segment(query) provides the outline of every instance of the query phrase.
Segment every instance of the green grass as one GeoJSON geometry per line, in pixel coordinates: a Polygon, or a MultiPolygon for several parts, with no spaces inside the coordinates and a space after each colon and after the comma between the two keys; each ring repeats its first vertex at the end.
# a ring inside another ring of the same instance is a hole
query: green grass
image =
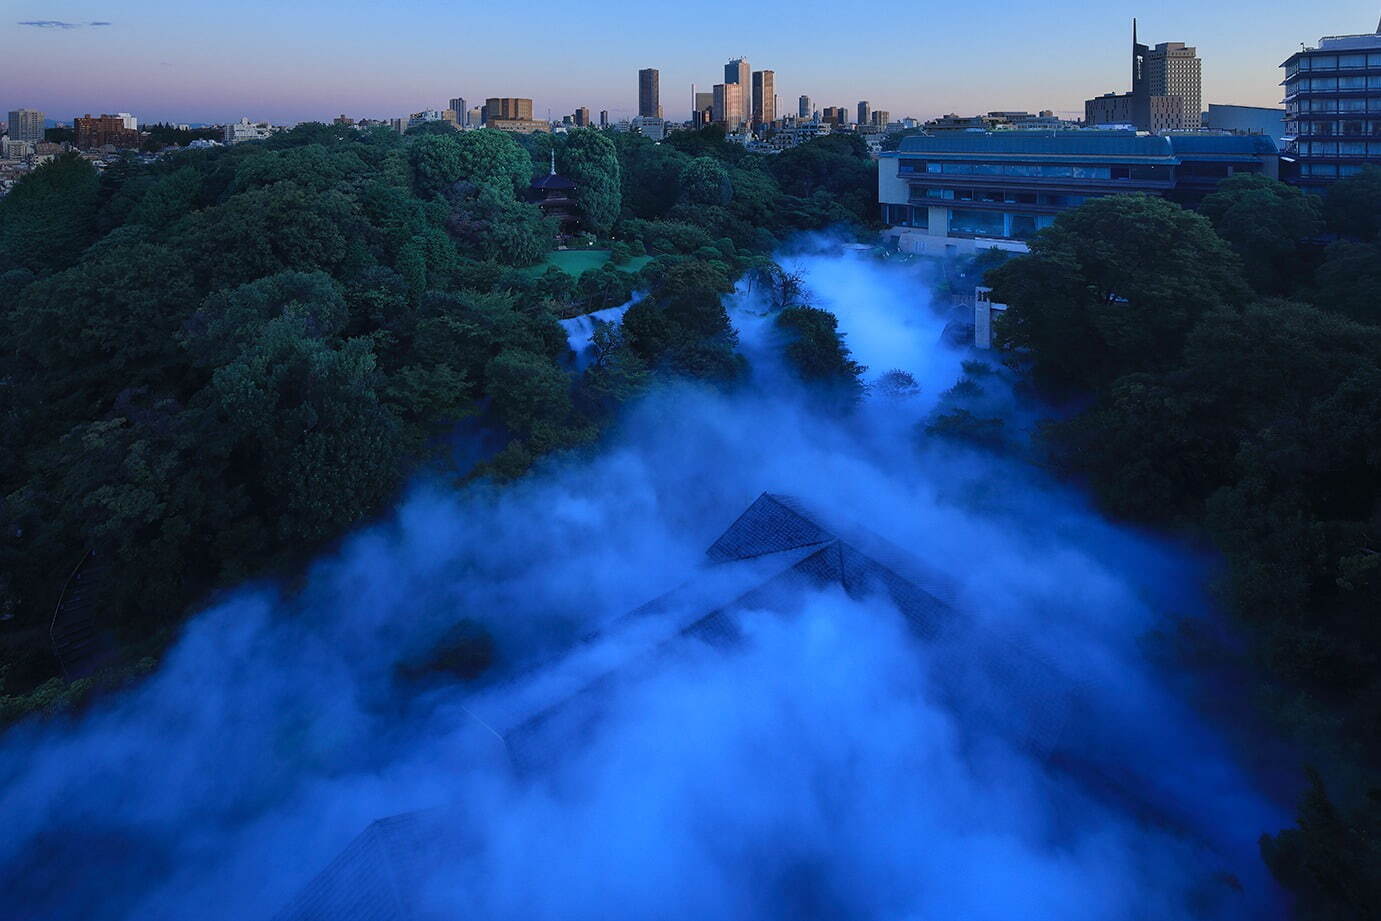
{"type": "MultiPolygon", "coordinates": [[[[544,262],[522,269],[524,274],[534,278],[544,274],[550,267],[555,267],[577,278],[586,271],[599,268],[608,262],[611,254],[609,250],[595,249],[556,251],[550,254],[544,262]]],[[[631,257],[625,264],[615,267],[622,271],[633,273],[638,271],[653,259],[649,256],[631,257]]]]}

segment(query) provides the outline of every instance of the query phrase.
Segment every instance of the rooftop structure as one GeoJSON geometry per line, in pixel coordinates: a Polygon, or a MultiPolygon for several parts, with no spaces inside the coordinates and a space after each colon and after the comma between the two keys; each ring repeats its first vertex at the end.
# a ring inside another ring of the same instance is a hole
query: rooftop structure
{"type": "Polygon", "coordinates": [[[1307,187],[1321,188],[1334,180],[1358,174],[1367,164],[1381,165],[1381,32],[1377,33],[1323,37],[1315,47],[1304,48],[1284,60],[1285,141],[1288,153],[1298,164],[1297,182],[1307,187]]]}
{"type": "Polygon", "coordinates": [[[553,149],[549,173],[533,181],[529,189],[529,199],[542,210],[543,216],[556,219],[558,237],[570,236],[579,230],[580,222],[579,205],[575,198],[576,183],[557,174],[553,149]]]}
{"type": "Polygon", "coordinates": [[[1284,108],[1277,108],[1219,104],[1209,103],[1203,128],[1237,134],[1259,134],[1270,137],[1277,142],[1278,147],[1282,146],[1285,133],[1284,108]]]}
{"type": "MultiPolygon", "coordinates": [[[[569,751],[599,721],[617,677],[652,674],[665,662],[657,653],[691,642],[727,649],[743,641],[746,619],[795,613],[802,591],[833,587],[856,599],[886,597],[919,643],[931,644],[925,662],[940,697],[966,719],[955,722],[1005,734],[998,726],[1019,726],[1008,741],[1040,757],[1055,757],[1081,690],[1038,654],[1003,636],[983,632],[947,599],[953,589],[902,548],[857,525],[836,520],[798,499],[765,492],[707,548],[704,567],[686,584],[626,614],[552,664],[490,696],[467,701],[465,709],[497,760],[524,775],[539,772],[569,751]],[[947,641],[963,636],[964,655],[957,654],[947,641]]],[[[277,915],[274,921],[419,921],[433,916],[426,902],[448,863],[464,859],[468,847],[465,803],[381,818],[368,826],[277,915]]]]}
{"type": "Polygon", "coordinates": [[[900,246],[909,251],[940,255],[968,253],[985,247],[1025,252],[1025,240],[1053,222],[1057,214],[1097,196],[1135,192],[1159,195],[1192,206],[1229,174],[1247,172],[1276,176],[1278,159],[1274,142],[1262,136],[1201,134],[1158,136],[1126,131],[1089,131],[954,133],[937,136],[914,136],[903,139],[899,150],[883,152],[879,160],[879,197],[885,221],[894,228],[900,246]]]}
{"type": "Polygon", "coordinates": [[[1138,41],[1136,19],[1132,28],[1132,91],[1124,94],[1107,94],[1085,101],[1085,122],[1091,126],[1130,124],[1139,129],[1155,132],[1198,129],[1201,123],[1201,90],[1202,64],[1194,48],[1178,42],[1166,42],[1150,47],[1138,41]]]}

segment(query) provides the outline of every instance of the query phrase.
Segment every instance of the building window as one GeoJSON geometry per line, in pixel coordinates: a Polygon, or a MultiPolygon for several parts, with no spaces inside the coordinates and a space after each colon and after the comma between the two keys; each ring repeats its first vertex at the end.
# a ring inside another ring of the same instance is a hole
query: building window
{"type": "Polygon", "coordinates": [[[1030,214],[1011,214],[1011,224],[1009,236],[1015,239],[1027,239],[1035,234],[1039,227],[1038,216],[1030,214]]]}
{"type": "Polygon", "coordinates": [[[950,233],[978,236],[1002,237],[1004,233],[1004,215],[998,212],[952,209],[950,213],[950,233]]]}

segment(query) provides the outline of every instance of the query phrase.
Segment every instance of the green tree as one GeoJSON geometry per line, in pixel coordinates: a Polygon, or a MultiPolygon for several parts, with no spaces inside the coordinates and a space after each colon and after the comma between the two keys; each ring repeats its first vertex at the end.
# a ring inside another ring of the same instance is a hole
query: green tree
{"type": "Polygon", "coordinates": [[[453,139],[459,148],[459,178],[480,185],[491,186],[497,191],[511,195],[522,194],[528,187],[532,179],[532,162],[525,150],[508,133],[492,129],[481,129],[460,133],[453,139]]]}
{"type": "Polygon", "coordinates": [[[779,311],[773,324],[785,337],[784,352],[788,364],[802,381],[822,387],[831,395],[851,401],[859,398],[863,389],[861,377],[866,368],[854,361],[838,328],[837,318],[831,312],[808,306],[790,306],[779,311]]]}
{"type": "Polygon", "coordinates": [[[629,349],[648,366],[662,366],[686,375],[726,381],[737,377],[745,370],[742,358],[736,352],[737,338],[722,302],[723,296],[733,289],[722,272],[703,262],[689,262],[671,267],[655,280],[651,293],[629,308],[622,321],[623,335],[629,349]]]}
{"type": "Polygon", "coordinates": [[[1056,385],[1097,388],[1128,372],[1167,367],[1177,359],[1195,319],[1214,308],[1243,302],[1248,295],[1237,257],[1204,217],[1159,198],[1140,195],[1121,195],[1095,199],[1061,215],[1030,242],[1031,252],[987,272],[996,301],[1010,305],[997,327],[998,340],[1007,348],[1023,350],[1040,379],[1056,385]]]}
{"type": "Polygon", "coordinates": [[[1367,802],[1354,817],[1346,815],[1330,800],[1320,774],[1309,771],[1310,786],[1302,799],[1296,826],[1273,837],[1265,834],[1260,841],[1261,855],[1277,880],[1297,897],[1296,915],[1314,921],[1367,921],[1381,916],[1381,789],[1371,791],[1367,802]]]}
{"type": "Polygon", "coordinates": [[[618,217],[621,209],[621,169],[615,146],[606,133],[590,128],[580,128],[568,133],[559,153],[559,172],[576,184],[576,195],[586,228],[597,234],[604,235],[610,231],[618,217]]]}
{"type": "Polygon", "coordinates": [[[20,267],[41,275],[57,271],[70,265],[90,242],[93,235],[100,181],[94,167],[74,153],[68,153],[47,162],[17,182],[12,191],[0,200],[0,274],[20,267]]]}
{"type": "Polygon", "coordinates": [[[1332,232],[1368,241],[1375,241],[1381,232],[1381,167],[1367,165],[1359,175],[1344,178],[1330,184],[1324,203],[1324,214],[1327,226],[1332,232]]]}
{"type": "Polygon", "coordinates": [[[318,541],[371,514],[396,486],[401,450],[397,421],[381,404],[377,393],[375,357],[367,340],[351,339],[335,349],[313,332],[305,316],[289,313],[268,321],[236,360],[216,370],[207,393],[232,451],[248,460],[245,485],[257,496],[261,517],[282,541],[318,541]]]}
{"type": "Polygon", "coordinates": [[[678,180],[683,200],[692,205],[725,205],[732,199],[734,190],[730,182],[728,170],[717,160],[707,156],[701,156],[692,160],[683,167],[678,180]]]}
{"type": "Polygon", "coordinates": [[[1199,211],[1209,219],[1217,233],[1231,245],[1243,262],[1245,277],[1257,291],[1269,294],[1285,293],[1308,272],[1300,251],[1302,242],[1323,230],[1319,199],[1285,183],[1257,174],[1236,174],[1220,182],[1216,190],[1202,201],[1199,211]]]}
{"type": "Polygon", "coordinates": [[[613,135],[621,166],[623,209],[636,218],[654,218],[664,215],[676,202],[680,193],[680,174],[691,158],[667,144],[658,144],[641,135],[627,132],[613,135]]]}
{"type": "Polygon", "coordinates": [[[1321,309],[1342,314],[1360,322],[1381,325],[1381,245],[1340,240],[1330,244],[1322,264],[1316,269],[1313,289],[1309,295],[1310,301],[1321,309]]]}
{"type": "Polygon", "coordinates": [[[125,220],[125,224],[141,224],[156,230],[164,229],[195,209],[201,192],[201,176],[191,167],[183,167],[163,177],[151,185],[138,201],[125,220]]]}

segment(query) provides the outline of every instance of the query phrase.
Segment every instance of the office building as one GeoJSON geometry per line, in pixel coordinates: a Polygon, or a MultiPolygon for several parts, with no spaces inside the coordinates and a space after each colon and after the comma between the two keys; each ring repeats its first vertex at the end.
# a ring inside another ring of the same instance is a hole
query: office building
{"type": "Polygon", "coordinates": [[[771,125],[777,118],[775,83],[775,73],[772,69],[752,72],[752,105],[751,110],[752,124],[755,130],[765,125],[771,125]]]}
{"type": "Polygon", "coordinates": [[[654,68],[645,68],[638,71],[638,116],[648,118],[662,118],[662,108],[660,103],[659,70],[654,68]]]}
{"type": "Polygon", "coordinates": [[[408,122],[408,128],[414,127],[431,122],[444,121],[444,112],[437,110],[424,110],[409,115],[408,122]]]}
{"type": "Polygon", "coordinates": [[[705,93],[695,92],[693,86],[693,100],[694,108],[692,114],[692,124],[696,127],[706,127],[714,122],[714,93],[705,93]]]}
{"type": "Polygon", "coordinates": [[[1085,101],[1085,123],[1091,127],[1128,126],[1156,133],[1184,130],[1186,119],[1183,98],[1176,96],[1145,96],[1132,93],[1110,94],[1085,101]]]}
{"type": "Polygon", "coordinates": [[[455,121],[458,126],[463,126],[467,124],[467,117],[469,110],[466,101],[463,97],[458,97],[448,100],[448,108],[456,113],[456,117],[455,121]]]}
{"type": "Polygon", "coordinates": [[[1131,93],[1098,96],[1085,102],[1085,123],[1090,126],[1131,125],[1138,129],[1158,133],[1169,131],[1195,130],[1201,128],[1201,61],[1197,56],[1196,49],[1177,42],[1160,43],[1152,48],[1138,41],[1136,21],[1133,20],[1131,67],[1132,73],[1131,93]]]}
{"type": "Polygon", "coordinates": [[[751,71],[749,63],[746,58],[737,58],[729,61],[724,68],[724,84],[737,84],[743,86],[746,93],[751,81],[751,71]]]}
{"type": "Polygon", "coordinates": [[[744,58],[737,58],[729,61],[724,68],[725,79],[723,84],[715,87],[717,102],[722,98],[723,108],[716,107],[714,121],[723,125],[726,131],[736,131],[749,121],[751,114],[751,73],[749,62],[744,58]],[[719,86],[723,87],[722,94],[719,86]]]}
{"type": "Polygon", "coordinates": [[[856,108],[856,123],[859,125],[866,125],[871,123],[871,107],[869,101],[858,101],[856,108]]]}
{"type": "Polygon", "coordinates": [[[713,88],[712,122],[722,126],[727,132],[733,132],[740,128],[747,120],[744,92],[749,86],[746,82],[717,84],[713,88]]]}
{"type": "MultiPolygon", "coordinates": [[[[1151,97],[1176,97],[1182,100],[1183,122],[1179,130],[1194,130],[1201,127],[1201,74],[1202,64],[1194,48],[1178,42],[1159,43],[1143,53],[1142,62],[1142,79],[1145,85],[1143,95],[1151,97]]],[[[1134,93],[1138,92],[1134,83],[1134,93]]]]}
{"type": "Polygon", "coordinates": [[[43,111],[22,108],[8,112],[8,136],[10,140],[34,142],[42,140],[44,135],[45,117],[43,111]]]}
{"type": "Polygon", "coordinates": [[[1285,136],[1290,139],[1288,151],[1298,162],[1298,182],[1305,187],[1319,188],[1336,179],[1358,174],[1367,165],[1381,165],[1381,26],[1377,33],[1322,37],[1317,46],[1304,48],[1281,63],[1284,71],[1285,136]]]}
{"type": "Polygon", "coordinates": [[[531,98],[507,97],[491,97],[486,99],[484,106],[484,114],[486,122],[493,119],[514,120],[532,120],[533,116],[532,102],[531,98]]]}
{"type": "Polygon", "coordinates": [[[663,140],[667,133],[665,120],[659,118],[638,116],[632,119],[629,124],[630,130],[655,141],[663,140]]]}
{"type": "Polygon", "coordinates": [[[848,124],[848,112],[847,107],[839,106],[841,107],[825,107],[822,113],[822,121],[838,128],[848,124]]]}
{"type": "Polygon", "coordinates": [[[601,110],[599,113],[599,125],[601,129],[609,127],[609,114],[608,110],[601,110]]]}
{"type": "Polygon", "coordinates": [[[491,97],[486,99],[482,112],[483,124],[487,127],[517,133],[549,132],[551,127],[547,121],[534,119],[532,113],[532,102],[531,98],[511,97],[491,97]]]}
{"type": "Polygon", "coordinates": [[[890,112],[886,110],[874,110],[871,114],[871,125],[885,129],[890,123],[890,112]]]}
{"type": "Polygon", "coordinates": [[[811,118],[812,114],[811,101],[809,95],[801,95],[798,100],[798,118],[803,120],[811,118]]]}
{"type": "Polygon", "coordinates": [[[121,112],[121,114],[106,114],[96,117],[89,114],[74,119],[75,145],[81,149],[91,149],[107,146],[130,149],[139,147],[142,139],[138,131],[127,126],[133,117],[121,112]]]}
{"type": "Polygon", "coordinates": [[[1285,134],[1285,110],[1280,108],[1214,104],[1208,104],[1203,127],[1210,130],[1241,134],[1260,134],[1273,138],[1281,147],[1285,134]]]}
{"type": "Polygon", "coordinates": [[[590,110],[586,107],[582,106],[577,108],[573,115],[573,121],[576,127],[589,127],[591,123],[590,120],[590,110]]]}
{"type": "Polygon", "coordinates": [[[1162,196],[1186,206],[1194,206],[1224,178],[1235,173],[1256,173],[1276,178],[1279,160],[1273,140],[1260,135],[1187,134],[1158,136],[1126,131],[1087,131],[1048,131],[954,132],[937,136],[913,136],[903,139],[899,150],[879,154],[879,199],[885,220],[904,251],[934,255],[967,254],[986,247],[1025,252],[1025,239],[1054,221],[1055,216],[1092,198],[1121,193],[1144,193],[1162,196]]]}
{"type": "Polygon", "coordinates": [[[816,138],[830,134],[832,129],[831,125],[820,121],[808,120],[791,122],[789,119],[786,125],[773,133],[769,141],[772,147],[779,149],[788,149],[807,142],[816,138]]]}

